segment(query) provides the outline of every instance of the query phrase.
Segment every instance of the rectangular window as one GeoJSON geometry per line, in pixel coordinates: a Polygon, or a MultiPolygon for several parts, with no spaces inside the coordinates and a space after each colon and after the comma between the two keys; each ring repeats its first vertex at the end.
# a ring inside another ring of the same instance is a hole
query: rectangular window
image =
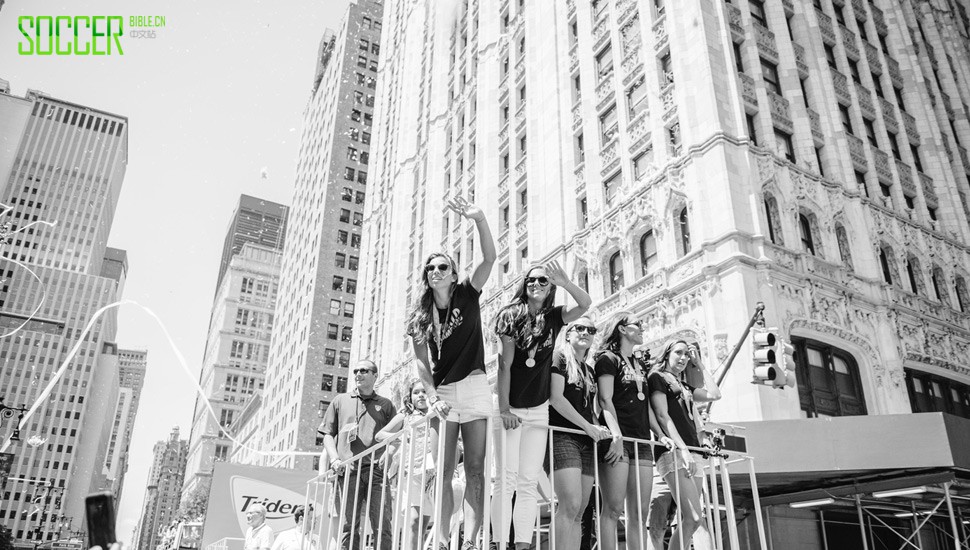
{"type": "Polygon", "coordinates": [[[795,153],[791,136],[786,133],[776,129],[775,132],[775,140],[778,153],[784,155],[787,160],[792,163],[796,162],[795,153]]]}
{"type": "Polygon", "coordinates": [[[364,204],[365,200],[365,193],[361,191],[357,191],[355,194],[355,204],[361,205],[364,204]]]}
{"type": "Polygon", "coordinates": [[[837,64],[834,49],[832,46],[826,45],[825,44],[824,49],[825,56],[827,63],[832,70],[837,70],[837,64]]]}
{"type": "Polygon", "coordinates": [[[355,279],[347,279],[346,284],[346,292],[350,293],[351,294],[356,294],[357,282],[355,279]]]}
{"type": "Polygon", "coordinates": [[[345,268],[346,255],[343,253],[335,253],[335,266],[338,268],[345,268]]]}
{"type": "Polygon", "coordinates": [[[734,59],[737,72],[744,72],[743,56],[742,55],[741,44],[735,43],[733,47],[734,51],[734,59]]]}
{"type": "Polygon", "coordinates": [[[347,150],[347,158],[348,160],[356,162],[358,159],[358,151],[356,148],[352,147],[348,147],[347,150]]]}
{"type": "Polygon", "coordinates": [[[584,229],[588,224],[588,206],[586,197],[585,196],[578,200],[578,229],[584,229]]]}
{"type": "Polygon", "coordinates": [[[342,200],[348,202],[352,202],[353,198],[353,189],[350,187],[343,187],[341,196],[342,200]]]}
{"type": "Polygon", "coordinates": [[[352,328],[346,326],[342,327],[341,334],[341,340],[347,342],[351,341],[352,337],[352,328]]]}
{"type": "Polygon", "coordinates": [[[840,119],[842,124],[843,129],[847,134],[854,135],[852,126],[850,113],[848,107],[840,105],[839,108],[840,119]]]}
{"type": "Polygon", "coordinates": [[[354,212],[353,215],[353,225],[360,226],[362,225],[363,217],[361,212],[354,212]]]}
{"type": "Polygon", "coordinates": [[[343,285],[344,281],[343,277],[339,276],[334,276],[332,284],[332,290],[337,291],[343,291],[343,285]]]}
{"type": "Polygon", "coordinates": [[[357,271],[358,270],[359,258],[355,256],[350,256],[349,258],[348,265],[348,269],[355,271],[357,271]]]}
{"type": "Polygon", "coordinates": [[[604,182],[604,196],[607,206],[611,206],[616,196],[621,180],[621,172],[616,174],[604,182]]]}
{"type": "Polygon", "coordinates": [[[653,151],[651,147],[633,159],[633,177],[638,180],[642,177],[646,175],[649,166],[653,160],[653,151]]]}
{"type": "Polygon", "coordinates": [[[328,326],[327,337],[332,340],[338,340],[338,325],[329,322],[328,326]]]}
{"type": "Polygon", "coordinates": [[[595,59],[596,63],[597,79],[597,83],[601,82],[611,77],[613,73],[613,63],[611,46],[608,45],[601,53],[597,55],[595,59]]]}
{"type": "Polygon", "coordinates": [[[349,181],[353,181],[355,177],[355,169],[350,167],[345,167],[344,178],[344,179],[349,181]]]}
{"type": "Polygon", "coordinates": [[[341,351],[339,354],[339,361],[338,366],[345,368],[349,367],[350,359],[350,351],[341,351]]]}
{"type": "Polygon", "coordinates": [[[347,389],[347,382],[348,382],[347,378],[342,376],[337,376],[337,384],[336,391],[339,393],[346,393],[347,389]]]}
{"type": "Polygon", "coordinates": [[[613,139],[618,129],[618,123],[616,105],[612,104],[599,118],[601,135],[601,144],[605,145],[613,139]]]}
{"type": "Polygon", "coordinates": [[[350,221],[350,210],[346,209],[341,209],[340,211],[339,220],[340,222],[349,223],[350,221]]]}
{"type": "Polygon", "coordinates": [[[751,141],[751,143],[757,146],[758,144],[756,125],[755,119],[753,115],[745,114],[746,121],[749,140],[751,141]]]}
{"type": "Polygon", "coordinates": [[[782,94],[776,65],[761,58],[761,63],[763,78],[766,84],[768,90],[780,95],[782,94]]]}
{"type": "Polygon", "coordinates": [[[341,304],[340,300],[336,299],[330,299],[330,306],[329,311],[330,315],[340,315],[341,304]]]}
{"type": "Polygon", "coordinates": [[[749,0],[749,6],[751,17],[752,19],[763,26],[767,26],[767,22],[764,7],[764,2],[761,0],[749,0]]]}
{"type": "Polygon", "coordinates": [[[355,305],[353,302],[345,302],[343,305],[343,313],[344,317],[353,318],[354,315],[355,305]]]}
{"type": "Polygon", "coordinates": [[[647,91],[645,85],[645,78],[642,76],[627,89],[626,94],[628,109],[628,116],[629,120],[635,119],[638,115],[646,110],[647,106],[647,91]]]}
{"type": "Polygon", "coordinates": [[[348,232],[344,230],[338,230],[337,242],[340,244],[346,245],[348,241],[348,232]]]}
{"type": "Polygon", "coordinates": [[[350,243],[351,247],[356,248],[360,248],[361,244],[361,235],[354,233],[356,234],[351,234],[351,238],[350,243]]]}
{"type": "Polygon", "coordinates": [[[864,119],[864,127],[866,132],[866,136],[868,143],[874,148],[878,148],[878,144],[875,130],[873,121],[867,120],[869,119],[864,119]]]}

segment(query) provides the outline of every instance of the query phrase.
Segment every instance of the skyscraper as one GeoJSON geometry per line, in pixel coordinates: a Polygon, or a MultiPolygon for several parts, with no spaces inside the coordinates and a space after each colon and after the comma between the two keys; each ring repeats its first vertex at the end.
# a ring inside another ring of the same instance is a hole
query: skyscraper
{"type": "Polygon", "coordinates": [[[220,265],[217,290],[210,317],[210,324],[199,382],[219,420],[213,418],[203,402],[198,397],[195,405],[183,494],[183,500],[198,487],[206,491],[208,486],[199,484],[211,476],[213,460],[228,460],[232,445],[223,430],[232,425],[248,399],[262,391],[279,283],[280,258],[288,207],[242,194],[238,207],[233,214],[222,255],[224,263],[220,265]]]}
{"type": "Polygon", "coordinates": [[[115,502],[120,502],[124,478],[128,468],[129,449],[142,389],[147,370],[147,351],[119,349],[119,390],[112,431],[105,463],[108,478],[113,480],[112,491],[115,496],[115,502]]]}
{"type": "Polygon", "coordinates": [[[69,516],[77,526],[83,519],[83,499],[89,492],[113,489],[104,468],[119,391],[116,310],[109,310],[99,317],[88,334],[82,331],[98,309],[121,298],[127,264],[124,252],[105,246],[126,170],[128,119],[108,112],[54,98],[32,89],[23,98],[9,95],[9,86],[3,83],[0,102],[0,202],[10,208],[0,221],[8,232],[6,241],[0,245],[0,332],[0,388],[7,404],[33,405],[76,344],[80,346],[64,374],[21,432],[23,441],[5,445],[15,456],[10,480],[0,504],[0,513],[18,545],[29,546],[56,538],[62,525],[58,516],[69,516]]]}
{"type": "Polygon", "coordinates": [[[223,277],[233,257],[240,252],[244,243],[253,243],[262,245],[269,248],[282,250],[284,242],[289,207],[284,205],[243,194],[240,198],[232,217],[225,237],[216,287],[217,293],[223,277]]]}
{"type": "MultiPolygon", "coordinates": [[[[278,306],[262,405],[259,440],[261,448],[274,451],[319,451],[316,429],[334,393],[346,391],[360,256],[359,252],[370,149],[377,72],[380,53],[382,3],[371,0],[351,2],[338,32],[326,34],[321,46],[311,94],[305,111],[294,199],[283,256],[278,306]]],[[[309,469],[315,464],[307,457],[291,457],[274,458],[273,465],[309,469]]]]}
{"type": "MultiPolygon", "coordinates": [[[[446,198],[461,195],[482,206],[497,238],[498,262],[482,297],[484,319],[490,319],[530,262],[556,260],[593,296],[596,319],[626,309],[644,320],[646,338],[655,351],[672,336],[697,341],[710,369],[727,358],[760,300],[766,304],[765,317],[798,351],[797,388],[781,391],[753,383],[749,340],[721,385],[725,398],[713,408],[714,420],[731,422],[939,411],[970,417],[970,374],[965,367],[970,344],[970,206],[968,18],[966,1],[941,4],[871,0],[680,2],[622,0],[543,2],[470,0],[454,3],[430,2],[388,3],[375,135],[354,354],[402,365],[390,382],[409,373],[410,350],[403,330],[406,313],[418,296],[412,285],[428,253],[444,249],[467,274],[477,252],[471,225],[444,209],[446,198]]],[[[917,433],[884,434],[903,444],[917,433]]]]}
{"type": "Polygon", "coordinates": [[[153,448],[153,461],[149,476],[143,509],[137,528],[137,550],[154,550],[160,537],[160,530],[167,528],[177,516],[186,463],[188,445],[187,441],[179,438],[179,430],[176,426],[170,434],[168,440],[158,441],[153,448]]]}

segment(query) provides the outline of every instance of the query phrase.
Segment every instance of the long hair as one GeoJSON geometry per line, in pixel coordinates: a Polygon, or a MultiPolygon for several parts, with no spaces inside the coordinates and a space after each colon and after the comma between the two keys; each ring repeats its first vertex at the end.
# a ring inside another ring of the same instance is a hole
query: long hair
{"type": "Polygon", "coordinates": [[[406,391],[402,397],[402,404],[405,411],[409,415],[414,413],[416,409],[415,408],[412,401],[412,391],[417,384],[424,384],[419,378],[412,378],[406,386],[406,391]]]}
{"type": "Polygon", "coordinates": [[[526,271],[519,284],[511,302],[503,307],[493,319],[493,329],[496,334],[508,336],[514,339],[516,347],[523,349],[529,349],[534,345],[536,337],[543,332],[544,313],[553,307],[555,303],[556,286],[550,283],[550,289],[536,316],[537,329],[534,333],[530,321],[527,287],[525,280],[533,270],[544,267],[540,265],[533,265],[526,271]]]}
{"type": "MultiPolygon", "coordinates": [[[[650,372],[658,372],[663,370],[667,363],[670,355],[674,346],[681,342],[686,345],[690,345],[685,340],[681,339],[673,339],[668,342],[665,345],[655,361],[653,366],[650,372]]],[[[681,375],[676,378],[683,379],[683,372],[681,375]]]]}
{"type": "MultiPolygon", "coordinates": [[[[423,288],[422,294],[410,314],[406,326],[406,333],[420,343],[428,342],[433,322],[432,316],[434,311],[433,291],[428,281],[426,266],[435,258],[445,258],[449,263],[453,274],[457,277],[457,266],[454,260],[448,255],[442,252],[431,253],[420,267],[417,283],[419,288],[423,288]]],[[[453,292],[458,281],[454,280],[449,291],[453,292]]]]}
{"type": "Polygon", "coordinates": [[[566,365],[566,383],[583,386],[587,393],[591,391],[595,391],[596,385],[590,373],[592,366],[591,360],[592,356],[591,349],[587,350],[585,356],[581,358],[577,357],[574,348],[568,341],[568,336],[572,328],[580,321],[584,319],[592,324],[591,320],[587,317],[580,317],[561,332],[556,344],[556,350],[563,355],[566,365]]]}
{"type": "Polygon", "coordinates": [[[599,330],[602,335],[597,345],[597,350],[598,354],[607,351],[619,355],[622,338],[622,334],[619,327],[627,323],[633,316],[631,312],[627,311],[619,311],[610,316],[605,323],[599,330]]]}

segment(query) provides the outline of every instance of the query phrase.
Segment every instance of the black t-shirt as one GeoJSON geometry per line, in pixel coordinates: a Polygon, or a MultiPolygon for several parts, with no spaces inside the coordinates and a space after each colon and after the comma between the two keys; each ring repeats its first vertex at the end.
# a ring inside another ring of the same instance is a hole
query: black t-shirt
{"type": "Polygon", "coordinates": [[[556,339],[564,324],[562,318],[563,306],[556,306],[544,313],[543,331],[535,340],[536,344],[535,363],[534,367],[527,367],[526,362],[529,358],[529,351],[515,346],[513,359],[510,370],[509,406],[517,408],[535,407],[548,401],[550,393],[550,369],[553,359],[553,353],[556,339]]]}
{"type": "MultiPolygon", "coordinates": [[[[633,369],[622,361],[619,356],[612,352],[602,352],[597,358],[595,364],[596,380],[605,375],[610,375],[614,377],[612,402],[617,415],[617,420],[623,436],[641,439],[651,439],[651,434],[649,418],[652,413],[650,409],[647,395],[646,370],[636,359],[630,356],[629,361],[634,365],[633,369]],[[637,396],[642,393],[643,401],[637,396]]],[[[605,420],[601,416],[602,421],[605,426],[605,420]]]]}
{"type": "MultiPolygon", "coordinates": [[[[660,372],[653,372],[648,377],[648,386],[650,394],[661,393],[665,395],[666,399],[668,416],[671,418],[678,433],[686,445],[694,447],[700,446],[694,422],[692,418],[692,396],[694,388],[686,383],[682,383],[689,395],[685,398],[684,393],[676,385],[672,387],[660,372]]],[[[655,460],[669,450],[664,446],[654,446],[655,460]]]]}
{"type": "MultiPolygon", "coordinates": [[[[567,371],[566,358],[560,353],[555,353],[551,363],[551,374],[563,376],[564,381],[563,396],[586,421],[593,423],[594,413],[595,387],[592,368],[584,362],[580,363],[581,368],[586,372],[593,386],[587,389],[583,383],[570,383],[567,371]]],[[[582,429],[565,418],[554,408],[550,405],[549,412],[549,422],[551,426],[575,429],[582,429]]]]}
{"type": "Polygon", "coordinates": [[[438,352],[438,345],[434,336],[435,328],[432,324],[432,336],[428,340],[433,379],[435,387],[456,382],[464,379],[472,372],[479,369],[484,370],[484,346],[479,299],[481,292],[474,287],[468,278],[455,286],[450,303],[450,310],[435,308],[435,313],[442,324],[442,341],[440,358],[438,352]]]}

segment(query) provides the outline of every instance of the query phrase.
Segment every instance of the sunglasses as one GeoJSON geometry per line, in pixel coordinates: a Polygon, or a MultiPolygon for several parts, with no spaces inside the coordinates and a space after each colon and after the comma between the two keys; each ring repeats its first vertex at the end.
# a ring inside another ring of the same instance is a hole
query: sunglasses
{"type": "Polygon", "coordinates": [[[642,320],[638,320],[633,322],[623,323],[625,327],[626,326],[634,326],[641,330],[643,329],[643,322],[642,320]]]}
{"type": "Polygon", "coordinates": [[[547,276],[539,276],[537,277],[525,277],[525,284],[528,285],[533,284],[537,284],[544,287],[549,285],[550,282],[547,276]]]}
{"type": "Polygon", "coordinates": [[[362,369],[357,369],[353,370],[353,374],[357,375],[358,374],[376,373],[376,370],[370,369],[366,369],[360,368],[362,369]]]}
{"type": "Polygon", "coordinates": [[[428,273],[432,273],[436,271],[436,270],[445,273],[449,271],[451,267],[449,263],[442,263],[438,264],[429,264],[425,266],[425,271],[428,273]]]}
{"type": "Polygon", "coordinates": [[[571,327],[571,331],[579,333],[585,333],[591,335],[595,335],[597,332],[597,328],[593,327],[581,325],[578,325],[571,327]]]}

